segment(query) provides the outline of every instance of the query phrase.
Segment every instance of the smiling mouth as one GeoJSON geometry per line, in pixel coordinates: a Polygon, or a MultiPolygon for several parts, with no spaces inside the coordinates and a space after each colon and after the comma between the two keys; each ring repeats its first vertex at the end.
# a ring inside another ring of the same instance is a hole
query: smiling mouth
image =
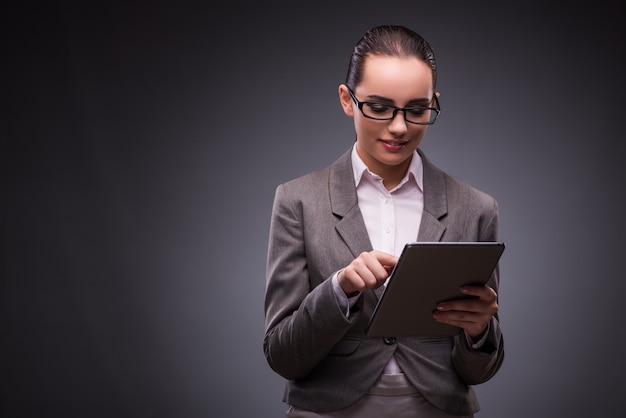
{"type": "Polygon", "coordinates": [[[399,146],[404,145],[408,142],[404,141],[400,141],[386,140],[380,140],[384,143],[393,146],[399,146]]]}

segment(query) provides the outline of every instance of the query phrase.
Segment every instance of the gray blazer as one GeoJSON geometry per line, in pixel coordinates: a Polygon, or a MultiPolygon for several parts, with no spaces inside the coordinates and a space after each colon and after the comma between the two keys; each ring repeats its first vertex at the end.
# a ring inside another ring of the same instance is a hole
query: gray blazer
{"type": "MultiPolygon", "coordinates": [[[[470,414],[479,410],[479,405],[471,385],[482,383],[491,378],[500,368],[504,354],[502,336],[497,317],[492,320],[486,344],[478,351],[469,347],[463,334],[452,337],[398,337],[391,345],[382,338],[366,337],[364,332],[376,303],[378,292],[370,289],[364,292],[353,307],[349,319],[340,308],[330,280],[334,273],[347,265],[362,252],[373,250],[358,206],[349,150],[330,166],[277,186],[270,225],[265,306],[266,327],[263,345],[266,358],[271,368],[287,380],[284,399],[286,403],[311,411],[323,412],[343,409],[355,403],[374,384],[393,355],[408,379],[431,404],[451,414],[470,414]]],[[[416,241],[497,241],[498,205],[494,198],[445,173],[436,167],[418,150],[423,160],[424,174],[424,210],[416,241]]],[[[488,284],[498,292],[499,271],[497,267],[488,284]]]]}

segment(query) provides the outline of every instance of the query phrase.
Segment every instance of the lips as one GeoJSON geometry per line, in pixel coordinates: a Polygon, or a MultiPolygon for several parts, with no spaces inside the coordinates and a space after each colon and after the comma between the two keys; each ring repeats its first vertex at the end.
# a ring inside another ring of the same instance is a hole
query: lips
{"type": "Polygon", "coordinates": [[[397,151],[402,150],[403,146],[407,144],[407,141],[391,140],[381,140],[381,141],[385,147],[387,149],[391,151],[397,151]]]}

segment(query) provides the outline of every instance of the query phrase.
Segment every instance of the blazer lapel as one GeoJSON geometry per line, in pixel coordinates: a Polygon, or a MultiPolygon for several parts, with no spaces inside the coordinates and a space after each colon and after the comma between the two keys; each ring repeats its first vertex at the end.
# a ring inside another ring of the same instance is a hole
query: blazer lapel
{"type": "Polygon", "coordinates": [[[447,193],[444,173],[432,164],[425,156],[422,151],[417,149],[423,161],[424,185],[424,207],[417,240],[424,242],[433,242],[440,241],[446,228],[440,221],[443,216],[447,214],[447,193]]]}
{"type": "Polygon", "coordinates": [[[351,153],[352,147],[331,166],[329,182],[330,198],[331,207],[333,214],[339,218],[335,228],[355,258],[361,253],[365,251],[371,251],[372,247],[362,215],[359,208],[351,161],[351,153]]]}

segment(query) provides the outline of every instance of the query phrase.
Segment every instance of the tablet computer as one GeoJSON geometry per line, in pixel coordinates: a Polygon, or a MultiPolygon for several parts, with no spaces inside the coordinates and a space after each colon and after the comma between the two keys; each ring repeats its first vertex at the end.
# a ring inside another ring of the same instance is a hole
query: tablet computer
{"type": "Polygon", "coordinates": [[[432,315],[438,303],[447,300],[467,298],[474,297],[463,294],[459,289],[464,285],[482,285],[486,284],[495,268],[505,247],[503,242],[415,242],[406,244],[393,270],[371,317],[365,335],[378,337],[391,336],[446,336],[459,334],[460,328],[450,325],[437,322],[432,315]]]}

